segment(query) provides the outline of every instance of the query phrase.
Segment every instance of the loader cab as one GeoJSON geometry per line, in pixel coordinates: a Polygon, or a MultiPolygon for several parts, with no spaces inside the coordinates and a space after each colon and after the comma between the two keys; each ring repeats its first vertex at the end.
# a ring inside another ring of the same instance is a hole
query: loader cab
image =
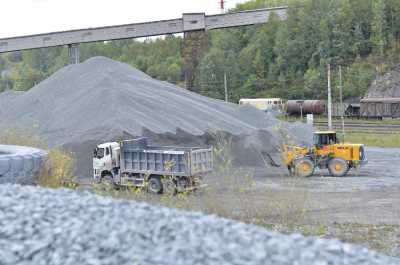
{"type": "Polygon", "coordinates": [[[325,146],[333,145],[338,143],[337,135],[335,131],[320,131],[314,133],[314,144],[317,148],[325,146]]]}

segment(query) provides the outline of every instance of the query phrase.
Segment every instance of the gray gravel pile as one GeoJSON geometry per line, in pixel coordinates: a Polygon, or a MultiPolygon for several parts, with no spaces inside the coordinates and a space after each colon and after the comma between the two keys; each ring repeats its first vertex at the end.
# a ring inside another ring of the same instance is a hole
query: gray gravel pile
{"type": "Polygon", "coordinates": [[[194,264],[216,264],[309,265],[386,265],[399,264],[397,260],[370,251],[365,248],[342,243],[338,241],[315,238],[306,238],[299,235],[284,235],[267,231],[258,227],[199,213],[190,213],[138,203],[104,198],[87,193],[82,194],[66,190],[49,190],[40,188],[5,185],[0,187],[0,264],[5,265],[31,264],[36,265],[65,265],[106,264],[110,265],[155,264],[187,265],[194,264]]]}
{"type": "MultiPolygon", "coordinates": [[[[201,145],[212,144],[213,135],[218,132],[223,132],[237,137],[235,142],[238,150],[245,154],[239,157],[249,157],[254,148],[259,149],[254,153],[277,151],[281,137],[276,128],[280,128],[284,133],[291,132],[295,138],[305,140],[304,134],[290,128],[288,124],[282,123],[275,118],[251,107],[243,107],[208,98],[168,83],[156,80],[126,64],[102,57],[94,57],[81,64],[67,66],[33,88],[14,99],[9,105],[0,112],[0,127],[17,127],[37,133],[52,146],[64,145],[77,154],[78,169],[84,169],[85,173],[90,173],[90,155],[95,145],[105,141],[142,136],[150,136],[153,141],[158,144],[201,145]]],[[[301,132],[312,129],[303,125],[296,125],[301,132]]],[[[256,157],[247,160],[257,161],[256,157]]]]}
{"type": "Polygon", "coordinates": [[[378,77],[372,84],[368,91],[367,96],[367,97],[371,98],[394,97],[400,97],[400,65],[398,65],[391,71],[383,75],[378,77]]]}
{"type": "Polygon", "coordinates": [[[17,91],[5,91],[1,93],[0,94],[0,116],[1,116],[3,112],[7,111],[12,105],[14,100],[19,96],[23,94],[23,92],[17,91]]]}

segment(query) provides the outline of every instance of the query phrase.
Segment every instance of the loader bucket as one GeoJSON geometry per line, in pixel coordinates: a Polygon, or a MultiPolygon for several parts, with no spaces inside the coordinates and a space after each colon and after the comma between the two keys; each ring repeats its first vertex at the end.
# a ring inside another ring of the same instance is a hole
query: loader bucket
{"type": "Polygon", "coordinates": [[[277,167],[281,167],[282,165],[282,159],[280,154],[277,154],[263,153],[264,160],[265,164],[269,164],[270,166],[277,167]]]}

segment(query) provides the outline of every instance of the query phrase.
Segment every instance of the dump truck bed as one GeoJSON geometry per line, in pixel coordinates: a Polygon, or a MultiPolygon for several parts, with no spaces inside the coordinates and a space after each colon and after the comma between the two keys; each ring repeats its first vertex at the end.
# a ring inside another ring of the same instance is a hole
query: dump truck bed
{"type": "Polygon", "coordinates": [[[121,144],[121,172],[134,173],[140,173],[152,175],[163,175],[186,176],[199,176],[204,175],[212,171],[213,167],[213,148],[188,148],[168,146],[154,146],[148,145],[146,137],[134,140],[124,141],[121,144]]]}

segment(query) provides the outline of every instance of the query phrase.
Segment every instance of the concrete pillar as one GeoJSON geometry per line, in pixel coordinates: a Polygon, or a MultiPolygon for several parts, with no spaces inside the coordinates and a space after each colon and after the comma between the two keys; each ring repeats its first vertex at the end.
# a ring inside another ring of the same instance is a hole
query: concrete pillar
{"type": "Polygon", "coordinates": [[[69,44],[68,46],[69,64],[79,64],[80,62],[80,51],[79,44],[69,44]]]}
{"type": "Polygon", "coordinates": [[[198,30],[196,31],[189,31],[184,33],[184,41],[182,51],[182,55],[184,62],[184,68],[186,88],[189,90],[194,90],[195,71],[201,60],[208,48],[208,38],[207,34],[205,30],[198,30]]]}

